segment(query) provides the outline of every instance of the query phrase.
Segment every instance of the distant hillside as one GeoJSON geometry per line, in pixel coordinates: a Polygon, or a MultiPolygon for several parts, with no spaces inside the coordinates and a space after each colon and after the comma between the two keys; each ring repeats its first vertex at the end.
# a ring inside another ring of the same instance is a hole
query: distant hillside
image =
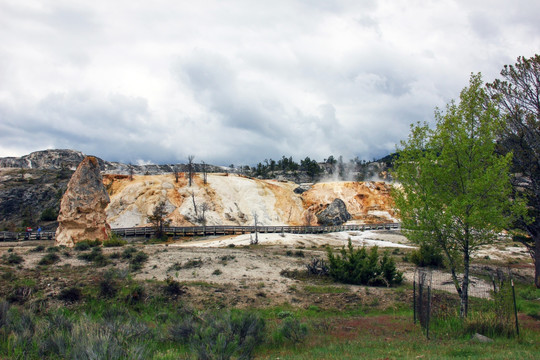
{"type": "MultiPolygon", "coordinates": [[[[192,163],[193,171],[199,173],[206,172],[210,173],[223,172],[235,173],[262,179],[274,179],[292,181],[300,183],[332,180],[337,181],[360,181],[377,180],[390,181],[388,170],[396,154],[391,154],[379,160],[369,161],[361,160],[357,158],[346,161],[340,157],[336,159],[332,156],[322,162],[318,162],[308,157],[298,162],[284,156],[276,161],[270,159],[255,166],[232,166],[227,167],[201,163],[192,163]]],[[[21,157],[8,157],[0,158],[0,168],[8,168],[46,170],[69,170],[74,171],[78,165],[86,155],[79,151],[66,149],[52,149],[48,150],[38,151],[21,157]]],[[[137,165],[106,161],[97,157],[103,174],[122,174],[155,175],[166,174],[176,172],[188,172],[188,164],[153,164],[137,165]]]]}
{"type": "MultiPolygon", "coordinates": [[[[79,163],[83,160],[86,155],[79,151],[64,149],[52,149],[48,150],[38,151],[18,158],[14,157],[8,157],[0,158],[0,168],[40,169],[43,170],[75,170],[79,163]]],[[[96,157],[103,172],[107,174],[128,174],[153,175],[171,173],[175,171],[180,172],[187,171],[187,164],[168,164],[156,165],[152,164],[140,165],[125,164],[123,163],[106,161],[96,157]]],[[[195,172],[201,172],[204,170],[208,172],[222,172],[225,168],[218,166],[199,164],[194,163],[193,166],[195,172]]]]}
{"type": "MultiPolygon", "coordinates": [[[[212,223],[248,223],[253,209],[246,205],[243,186],[263,193],[276,188],[273,184],[283,187],[287,184],[287,191],[277,197],[295,199],[296,205],[289,204],[287,209],[283,208],[279,216],[269,215],[269,224],[280,223],[298,224],[305,220],[307,206],[301,204],[301,193],[312,188],[312,183],[319,181],[334,182],[344,180],[389,180],[386,163],[382,161],[373,162],[359,161],[318,163],[303,161],[303,166],[316,164],[322,169],[315,178],[299,166],[295,170],[287,169],[252,167],[224,167],[202,164],[192,164],[198,180],[202,177],[202,172],[213,173],[236,173],[245,177],[229,177],[230,181],[224,181],[225,177],[213,177],[214,183],[237,187],[218,195],[202,195],[199,201],[219,204],[227,199],[229,205],[234,204],[231,209],[211,210],[208,216],[217,216],[212,223]],[[274,179],[278,182],[256,182],[265,179],[274,179]]],[[[23,227],[40,225],[50,228],[54,228],[61,198],[73,172],[85,155],[79,151],[69,150],[45,150],[35,152],[18,158],[12,157],[0,158],[0,230],[12,230],[23,227]]],[[[114,226],[131,226],[143,224],[149,211],[153,208],[155,199],[149,193],[161,194],[170,192],[174,171],[178,172],[180,178],[184,178],[189,166],[185,164],[157,165],[130,165],[98,159],[101,167],[108,185],[113,203],[108,211],[114,226]],[[133,182],[125,180],[130,173],[140,176],[133,182]],[[147,190],[138,189],[135,184],[146,184],[147,190]],[[124,187],[132,192],[113,190],[119,186],[124,187]],[[154,188],[154,182],[163,183],[164,188],[154,188]],[[129,200],[135,193],[137,199],[129,200]],[[158,174],[163,177],[152,178],[158,174]]],[[[186,200],[183,208],[186,212],[184,217],[175,217],[175,223],[180,224],[197,223],[186,208],[190,203],[186,200]]],[[[262,197],[253,199],[254,205],[278,201],[262,197]]],[[[194,189],[181,188],[176,196],[186,197],[186,192],[194,189]]],[[[326,206],[330,202],[320,202],[319,208],[326,206]]],[[[274,210],[264,210],[262,214],[272,214],[274,210]]],[[[178,183],[173,181],[172,188],[178,188],[178,183]]],[[[171,209],[174,201],[170,199],[171,209]]],[[[212,183],[206,190],[212,189],[212,183]]]]}

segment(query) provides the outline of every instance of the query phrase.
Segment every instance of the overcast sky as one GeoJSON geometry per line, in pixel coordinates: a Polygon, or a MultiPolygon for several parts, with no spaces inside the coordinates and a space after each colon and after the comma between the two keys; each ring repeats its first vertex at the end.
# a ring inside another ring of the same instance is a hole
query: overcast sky
{"type": "Polygon", "coordinates": [[[371,160],[395,151],[395,144],[407,136],[410,123],[433,120],[434,107],[443,107],[467,85],[471,72],[481,72],[488,83],[497,77],[505,64],[514,64],[519,55],[528,57],[540,52],[540,0],[463,0],[372,0],[331,1],[317,0],[227,1],[139,0],[0,0],[0,156],[19,156],[48,148],[70,148],[111,161],[165,163],[184,162],[191,153],[197,160],[219,165],[248,164],[285,155],[299,160],[309,156],[321,161],[330,155],[371,160]]]}

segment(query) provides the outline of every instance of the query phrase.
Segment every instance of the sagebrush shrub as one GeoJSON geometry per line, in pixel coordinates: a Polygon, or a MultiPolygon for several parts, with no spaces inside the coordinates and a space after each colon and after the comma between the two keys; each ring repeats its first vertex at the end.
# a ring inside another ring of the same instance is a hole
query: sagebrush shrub
{"type": "Polygon", "coordinates": [[[45,247],[43,245],[39,245],[29,251],[32,252],[41,252],[45,250],[45,247]]]}
{"type": "Polygon", "coordinates": [[[281,324],[276,330],[274,334],[274,341],[278,342],[288,341],[296,344],[304,341],[308,334],[308,328],[306,324],[301,323],[298,319],[293,316],[285,316],[281,324]]]}
{"type": "Polygon", "coordinates": [[[11,265],[23,263],[24,260],[19,254],[12,252],[5,256],[5,262],[8,264],[13,264],[11,265]]]}
{"type": "Polygon", "coordinates": [[[106,271],[103,278],[99,283],[99,292],[101,297],[110,298],[116,296],[119,286],[116,280],[116,275],[114,271],[106,271]]]}
{"type": "Polygon", "coordinates": [[[257,315],[249,312],[237,313],[227,311],[218,313],[207,313],[201,321],[197,323],[190,342],[191,347],[197,355],[197,359],[229,359],[235,356],[240,359],[250,359],[255,346],[262,341],[264,336],[265,324],[264,320],[257,315]]]}
{"type": "Polygon", "coordinates": [[[60,261],[60,257],[55,253],[47,253],[38,263],[38,265],[51,265],[55,263],[60,261]]]}
{"type": "Polygon", "coordinates": [[[136,271],[141,269],[143,265],[148,259],[149,258],[147,254],[142,251],[137,251],[139,252],[134,253],[130,259],[129,261],[130,265],[132,271],[136,271]]]}
{"type": "Polygon", "coordinates": [[[92,262],[98,266],[103,266],[107,265],[108,261],[104,254],[103,256],[102,249],[99,247],[94,247],[90,253],[83,253],[78,255],[77,258],[81,260],[86,260],[84,261],[92,262]]]}
{"type": "Polygon", "coordinates": [[[395,262],[386,250],[380,260],[377,247],[372,247],[369,251],[364,247],[354,249],[349,238],[348,247],[340,250],[340,254],[336,256],[329,246],[327,249],[329,273],[335,280],[346,283],[361,285],[384,285],[388,286],[401,283],[404,275],[396,269],[395,262]]]}
{"type": "Polygon", "coordinates": [[[125,249],[124,250],[122,253],[122,258],[125,259],[131,259],[136,252],[137,254],[137,249],[133,247],[129,247],[125,249]]]}
{"type": "Polygon", "coordinates": [[[174,322],[172,326],[169,328],[169,332],[171,340],[178,343],[183,344],[188,344],[195,331],[195,326],[196,320],[191,316],[187,316],[177,322],[174,322]]]}

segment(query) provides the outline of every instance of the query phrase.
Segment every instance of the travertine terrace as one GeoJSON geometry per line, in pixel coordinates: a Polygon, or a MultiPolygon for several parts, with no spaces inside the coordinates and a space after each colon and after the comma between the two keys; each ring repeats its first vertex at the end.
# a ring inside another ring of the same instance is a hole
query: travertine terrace
{"type": "Polygon", "coordinates": [[[383,182],[330,182],[314,184],[309,190],[299,194],[293,191],[299,186],[292,182],[256,179],[230,174],[208,174],[208,180],[206,185],[199,174],[195,175],[193,186],[188,187],[186,175],[182,173],[177,183],[173,174],[163,175],[133,176],[133,180],[126,176],[104,175],[104,182],[111,199],[107,212],[108,221],[113,228],[122,227],[143,226],[147,224],[147,217],[161,200],[165,202],[171,225],[176,226],[201,225],[202,204],[207,204],[208,209],[205,213],[206,225],[252,225],[256,213],[259,225],[316,225],[317,218],[313,215],[325,209],[334,199],[339,198],[345,202],[353,222],[363,222],[367,223],[395,221],[390,194],[391,186],[383,182]]]}

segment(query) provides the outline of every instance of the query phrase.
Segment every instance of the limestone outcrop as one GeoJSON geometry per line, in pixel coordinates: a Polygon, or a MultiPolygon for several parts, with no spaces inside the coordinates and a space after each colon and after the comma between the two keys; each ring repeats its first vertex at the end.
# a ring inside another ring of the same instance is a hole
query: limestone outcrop
{"type": "Polygon", "coordinates": [[[110,234],[110,227],[107,221],[107,216],[105,210],[110,201],[109,196],[103,184],[103,179],[100,172],[100,168],[98,160],[94,157],[89,156],[83,159],[68,184],[67,189],[61,201],[60,210],[58,218],[59,226],[56,232],[56,244],[71,247],[76,243],[85,240],[106,240],[110,234]]]}
{"type": "Polygon", "coordinates": [[[351,219],[351,215],[347,210],[346,206],[343,200],[336,198],[328,207],[316,215],[318,220],[319,224],[324,225],[332,226],[333,225],[340,225],[346,222],[351,219]]]}

